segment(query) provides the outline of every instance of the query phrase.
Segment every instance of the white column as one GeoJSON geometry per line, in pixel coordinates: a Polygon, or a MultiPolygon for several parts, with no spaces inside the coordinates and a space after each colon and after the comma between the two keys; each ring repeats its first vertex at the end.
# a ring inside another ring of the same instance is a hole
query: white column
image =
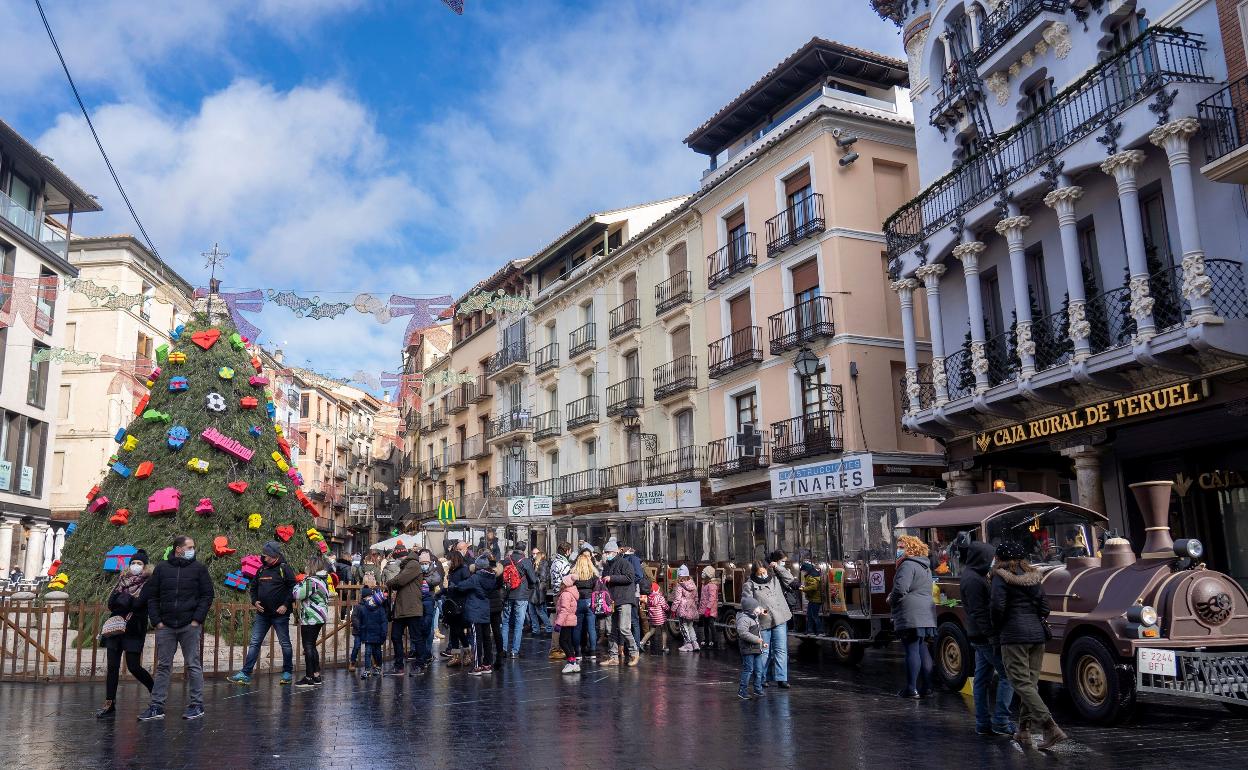
{"type": "Polygon", "coordinates": [[[1136,342],[1143,342],[1155,336],[1155,326],[1152,315],[1154,301],[1150,293],[1148,268],[1142,220],[1139,204],[1136,173],[1145,159],[1145,153],[1139,150],[1127,150],[1113,155],[1101,164],[1101,170],[1114,177],[1117,185],[1129,272],[1130,312],[1136,323],[1136,342]]]}
{"type": "Polygon", "coordinates": [[[1101,458],[1104,452],[1104,447],[1088,445],[1078,445],[1060,450],[1061,454],[1073,461],[1076,475],[1079,505],[1102,513],[1106,512],[1105,500],[1102,483],[1101,458]]]}
{"type": "Polygon", "coordinates": [[[923,282],[926,290],[930,333],[932,348],[932,371],[934,388],[936,396],[936,406],[940,406],[948,401],[947,377],[944,366],[945,354],[943,343],[943,332],[939,296],[939,280],[946,270],[945,264],[935,263],[921,266],[915,270],[916,277],[923,282]]]}
{"type": "Polygon", "coordinates": [[[1083,188],[1076,186],[1063,186],[1048,193],[1044,199],[1045,204],[1054,209],[1057,215],[1064,268],[1069,299],[1068,310],[1068,333],[1074,344],[1073,360],[1078,361],[1086,360],[1090,355],[1090,325],[1086,319],[1086,296],[1075,215],[1075,204],[1083,195],[1083,188]]]}
{"type": "Polygon", "coordinates": [[[53,561],[60,559],[65,540],[65,533],[66,531],[64,527],[55,528],[54,545],[52,556],[53,561]]]}
{"type": "Polygon", "coordinates": [[[981,44],[980,21],[980,7],[974,2],[968,2],[965,7],[968,18],[968,22],[971,40],[971,45],[973,50],[977,50],[981,44]]]}
{"type": "Polygon", "coordinates": [[[986,333],[978,264],[979,255],[986,250],[985,244],[978,241],[966,241],[953,248],[953,255],[962,262],[966,288],[969,318],[972,340],[971,344],[972,366],[976,381],[976,393],[985,393],[989,387],[988,366],[985,350],[986,333]]]}
{"type": "Polygon", "coordinates": [[[903,343],[906,367],[906,392],[909,404],[909,411],[914,412],[921,408],[919,400],[917,344],[913,308],[913,293],[920,283],[912,278],[904,278],[890,283],[891,288],[898,294],[903,330],[903,343]]]}
{"type": "Polygon", "coordinates": [[[1031,218],[1013,211],[1013,215],[1000,220],[996,226],[996,231],[1006,238],[1012,273],[1012,288],[1017,322],[1015,336],[1015,347],[1021,363],[1021,377],[1025,379],[1035,374],[1035,355],[1036,349],[1032,333],[1031,304],[1026,262],[1023,246],[1023,232],[1031,223],[1031,218]]]}
{"type": "Polygon", "coordinates": [[[46,574],[50,567],[53,560],[53,555],[55,548],[55,536],[50,525],[45,524],[43,527],[43,541],[42,556],[40,564],[41,574],[46,574]]]}
{"type": "Polygon", "coordinates": [[[1150,142],[1166,151],[1169,163],[1182,257],[1183,280],[1182,293],[1191,307],[1191,323],[1219,322],[1216,311],[1209,297],[1213,287],[1210,279],[1205,273],[1205,255],[1201,244],[1190,158],[1190,139],[1199,129],[1198,119],[1191,117],[1185,117],[1158,127],[1150,133],[1150,142]]]}
{"type": "Polygon", "coordinates": [[[26,543],[26,552],[24,564],[24,572],[29,579],[41,574],[40,568],[43,558],[44,533],[48,530],[48,524],[38,523],[33,525],[27,534],[26,543]]]}
{"type": "Polygon", "coordinates": [[[7,579],[12,566],[12,553],[14,528],[18,526],[18,522],[3,518],[0,522],[0,580],[7,579]]]}

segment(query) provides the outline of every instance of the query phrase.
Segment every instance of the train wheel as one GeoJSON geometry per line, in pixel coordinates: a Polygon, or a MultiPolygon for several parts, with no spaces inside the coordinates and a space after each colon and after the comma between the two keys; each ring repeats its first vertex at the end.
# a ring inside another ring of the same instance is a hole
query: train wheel
{"type": "Polygon", "coordinates": [[[1079,714],[1089,721],[1101,724],[1112,724],[1123,720],[1130,715],[1136,699],[1132,683],[1133,673],[1120,671],[1115,657],[1102,641],[1092,636],[1085,636],[1075,640],[1065,654],[1062,667],[1064,683],[1079,714]]]}
{"type": "Polygon", "coordinates": [[[721,621],[724,625],[723,631],[726,642],[730,648],[736,649],[738,640],[735,622],[737,609],[729,607],[723,610],[721,617],[721,621]]]}
{"type": "Polygon", "coordinates": [[[963,688],[972,671],[974,659],[973,651],[963,629],[956,623],[946,621],[940,625],[937,631],[936,644],[935,666],[940,678],[948,689],[957,692],[963,688]]]}
{"type": "Polygon", "coordinates": [[[851,641],[857,637],[852,623],[844,618],[838,618],[832,623],[829,635],[831,639],[830,648],[835,661],[843,665],[856,665],[861,662],[865,653],[865,646],[851,641]]]}

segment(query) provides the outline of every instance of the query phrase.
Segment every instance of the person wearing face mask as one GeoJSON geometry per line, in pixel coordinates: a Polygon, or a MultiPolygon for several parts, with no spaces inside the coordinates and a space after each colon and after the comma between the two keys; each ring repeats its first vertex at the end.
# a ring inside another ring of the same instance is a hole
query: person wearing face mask
{"type": "Polygon", "coordinates": [[[293,680],[293,649],[290,639],[289,623],[293,607],[293,591],[296,584],[296,572],[285,560],[277,541],[270,541],[264,545],[261,555],[262,567],[250,582],[248,590],[252,606],[257,613],[253,620],[251,637],[242,670],[227,678],[231,682],[242,685],[251,684],[251,677],[259,659],[261,646],[270,629],[274,632],[281,650],[283,666],[280,681],[281,686],[290,685],[293,680]]]}
{"type": "Polygon", "coordinates": [[[763,636],[760,619],[766,616],[766,610],[753,597],[743,597],[741,604],[741,612],[736,614],[735,625],[742,661],[742,669],[739,682],[738,697],[742,700],[762,697],[765,674],[768,645],[763,636]],[[749,688],[753,681],[753,691],[749,688]]]}
{"type": "Polygon", "coordinates": [[[422,569],[419,555],[410,553],[404,548],[402,560],[398,562],[398,572],[385,582],[389,591],[393,610],[393,621],[391,627],[391,637],[394,653],[394,662],[390,674],[394,676],[423,673],[418,657],[410,672],[406,666],[407,651],[403,642],[404,630],[409,633],[413,651],[418,655],[423,643],[420,635],[424,613],[423,589],[426,572],[422,569]]]}
{"type": "Polygon", "coordinates": [[[140,601],[146,603],[149,623],[155,627],[156,667],[150,705],[140,717],[140,721],[163,720],[170,685],[174,654],[181,648],[189,686],[189,702],[182,719],[192,720],[203,717],[203,675],[201,655],[202,628],[214,597],[214,590],[207,567],[195,559],[195,542],[190,536],[180,535],[174,538],[172,552],[168,560],[158,563],[141,591],[140,601]]]}
{"type": "Polygon", "coordinates": [[[427,673],[432,663],[432,648],[436,606],[444,587],[444,570],[429,549],[421,549],[418,553],[418,561],[421,572],[421,581],[420,585],[422,609],[422,614],[418,623],[415,637],[416,665],[420,673],[427,673]]]}
{"type": "Polygon", "coordinates": [[[638,604],[637,573],[632,563],[622,556],[616,540],[612,537],[603,548],[603,556],[605,563],[602,579],[609,587],[614,605],[610,618],[609,656],[603,665],[610,665],[625,662],[629,666],[636,666],[640,659],[639,646],[632,632],[632,626],[635,616],[634,612],[638,604]],[[621,643],[626,647],[628,660],[622,662],[619,655],[621,643]]]}
{"type": "Polygon", "coordinates": [[[751,576],[745,583],[741,592],[743,599],[747,597],[755,599],[766,612],[759,618],[763,639],[767,644],[764,662],[766,677],[764,685],[774,680],[781,689],[789,689],[787,673],[787,625],[793,616],[780,581],[792,583],[795,577],[783,564],[783,553],[778,552],[771,554],[771,563],[756,563],[751,576]]]}
{"type": "Polygon", "coordinates": [[[317,643],[321,630],[330,617],[328,578],[329,563],[318,556],[312,556],[305,563],[303,577],[296,585],[293,595],[298,604],[297,616],[305,665],[305,676],[295,683],[296,687],[305,688],[322,685],[320,658],[317,643]]]}
{"type": "Polygon", "coordinates": [[[891,592],[888,597],[894,628],[904,645],[907,676],[906,687],[897,693],[902,698],[916,699],[930,695],[932,664],[928,643],[937,635],[932,590],[933,579],[930,565],[928,545],[916,537],[903,534],[898,540],[896,553],[898,561],[891,592]]]}
{"type": "Polygon", "coordinates": [[[103,718],[114,713],[121,663],[124,654],[127,669],[150,693],[153,687],[153,677],[142,665],[141,657],[148,625],[146,606],[141,599],[142,590],[148,579],[146,569],[149,559],[146,551],[141,549],[131,558],[129,565],[119,576],[117,583],[108,598],[107,605],[112,617],[124,618],[124,632],[102,637],[107,655],[106,682],[106,697],[103,707],[96,712],[96,718],[103,718]]]}

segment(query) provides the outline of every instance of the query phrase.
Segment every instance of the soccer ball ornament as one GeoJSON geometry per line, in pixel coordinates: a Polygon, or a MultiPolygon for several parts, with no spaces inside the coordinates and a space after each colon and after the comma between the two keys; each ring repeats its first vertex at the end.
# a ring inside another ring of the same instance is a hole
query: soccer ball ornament
{"type": "Polygon", "coordinates": [[[222,413],[226,411],[227,403],[223,396],[216,392],[209,392],[205,397],[205,407],[210,411],[218,413],[222,413]]]}

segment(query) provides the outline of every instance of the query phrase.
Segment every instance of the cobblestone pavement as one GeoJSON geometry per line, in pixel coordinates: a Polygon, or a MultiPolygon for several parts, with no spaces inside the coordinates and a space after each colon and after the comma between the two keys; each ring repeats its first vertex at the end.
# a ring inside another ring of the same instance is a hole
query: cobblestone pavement
{"type": "Polygon", "coordinates": [[[478,679],[437,664],[426,676],[361,681],[344,670],[327,672],[323,688],[295,692],[265,675],[248,688],[213,679],[206,684],[206,718],[190,723],[178,719],[185,701],[184,685],[175,681],[165,722],[138,723],[134,717],[146,704],[145,692],[124,672],[117,715],[101,722],[93,718],[104,688],[90,685],[0,685],[0,744],[5,768],[368,768],[412,767],[553,768],[610,767],[651,768],[907,767],[1241,767],[1248,747],[1248,719],[1237,719],[1217,707],[1152,700],[1132,725],[1109,728],[1080,726],[1058,696],[1057,716],[1074,739],[1053,752],[1024,751],[1010,740],[975,736],[969,696],[946,692],[918,703],[895,698],[901,670],[896,653],[874,650],[857,670],[812,662],[794,663],[789,691],[770,687],[761,702],[741,702],[735,697],[738,657],[730,652],[645,657],[636,668],[586,666],[582,675],[563,675],[545,659],[545,645],[525,639],[524,658],[504,663],[498,673],[478,679]]]}

